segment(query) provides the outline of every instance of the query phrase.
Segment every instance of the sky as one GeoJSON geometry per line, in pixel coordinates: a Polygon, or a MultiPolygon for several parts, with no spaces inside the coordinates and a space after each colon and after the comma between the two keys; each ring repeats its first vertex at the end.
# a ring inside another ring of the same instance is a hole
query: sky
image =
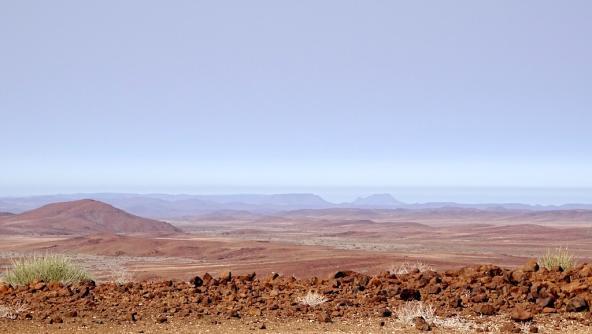
{"type": "Polygon", "coordinates": [[[139,0],[115,1],[22,1],[0,1],[0,195],[88,191],[190,192],[194,189],[255,189],[303,189],[325,187],[467,187],[592,188],[592,3],[588,1],[289,1],[161,1],[139,0]]]}

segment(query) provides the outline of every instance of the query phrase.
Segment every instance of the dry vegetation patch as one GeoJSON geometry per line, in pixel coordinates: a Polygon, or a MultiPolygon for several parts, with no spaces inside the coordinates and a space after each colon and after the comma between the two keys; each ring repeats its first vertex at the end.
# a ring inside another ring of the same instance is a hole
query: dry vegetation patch
{"type": "Polygon", "coordinates": [[[576,266],[576,261],[574,257],[567,248],[559,248],[551,250],[547,250],[546,254],[538,259],[538,262],[540,266],[549,270],[559,267],[564,270],[568,270],[576,266]]]}
{"type": "Polygon", "coordinates": [[[17,259],[12,260],[12,267],[3,275],[2,280],[12,285],[26,285],[36,281],[51,282],[60,282],[64,284],[70,284],[91,279],[91,275],[85,271],[82,267],[75,263],[68,257],[61,255],[44,255],[42,256],[34,256],[17,259]]]}
{"type": "Polygon", "coordinates": [[[434,326],[451,330],[459,331],[464,333],[468,333],[480,328],[477,324],[471,321],[457,316],[451,317],[441,317],[437,316],[434,308],[432,305],[419,301],[411,301],[413,302],[408,302],[401,306],[397,311],[397,319],[403,324],[407,326],[413,326],[417,327],[417,319],[422,319],[430,326],[434,326]]]}
{"type": "Polygon", "coordinates": [[[18,303],[14,306],[0,305],[0,318],[3,318],[13,320],[17,319],[18,315],[28,310],[28,306],[22,303],[18,303]]]}
{"type": "Polygon", "coordinates": [[[388,272],[393,273],[397,275],[403,275],[415,272],[418,272],[433,271],[433,267],[430,265],[419,261],[415,262],[406,262],[400,265],[392,267],[388,272]]]}
{"type": "Polygon", "coordinates": [[[301,305],[316,306],[324,303],[329,300],[321,294],[318,293],[313,291],[309,291],[306,295],[303,296],[298,298],[297,300],[301,305]]]}

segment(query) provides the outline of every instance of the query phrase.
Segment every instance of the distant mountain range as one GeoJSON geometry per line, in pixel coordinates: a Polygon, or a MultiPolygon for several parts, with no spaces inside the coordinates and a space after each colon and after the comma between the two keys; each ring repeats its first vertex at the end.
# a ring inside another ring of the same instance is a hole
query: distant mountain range
{"type": "Polygon", "coordinates": [[[500,203],[468,204],[449,202],[440,202],[411,204],[398,201],[391,194],[376,194],[365,197],[361,197],[351,202],[341,203],[332,203],[315,194],[303,193],[264,195],[260,194],[204,195],[137,194],[114,193],[87,193],[83,194],[73,194],[21,197],[8,197],[0,198],[0,212],[18,213],[38,208],[49,203],[91,199],[104,202],[118,208],[139,216],[155,218],[164,218],[200,215],[228,210],[246,211],[260,213],[269,213],[294,210],[311,209],[349,208],[356,209],[411,209],[420,210],[424,209],[457,208],[484,210],[512,210],[535,211],[570,210],[592,210],[592,204],[569,204],[557,206],[530,205],[515,203],[500,203]]]}

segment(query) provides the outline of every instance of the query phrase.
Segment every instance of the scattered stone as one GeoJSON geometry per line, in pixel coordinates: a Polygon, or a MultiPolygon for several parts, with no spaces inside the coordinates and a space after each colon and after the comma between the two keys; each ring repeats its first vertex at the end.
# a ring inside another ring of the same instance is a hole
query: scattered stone
{"type": "Polygon", "coordinates": [[[9,292],[10,288],[10,286],[8,284],[0,282],[0,294],[4,294],[8,292],[9,292]]]}
{"type": "Polygon", "coordinates": [[[517,327],[516,326],[514,323],[506,323],[500,327],[500,332],[503,333],[520,333],[521,331],[521,329],[517,327]]]}
{"type": "Polygon", "coordinates": [[[525,322],[532,321],[533,317],[532,313],[520,307],[517,307],[512,310],[511,315],[511,319],[517,322],[525,322]]]}
{"type": "Polygon", "coordinates": [[[413,323],[416,329],[420,331],[430,331],[431,329],[431,327],[423,317],[417,317],[413,319],[413,323]]]}
{"type": "Polygon", "coordinates": [[[479,314],[488,316],[495,315],[497,312],[494,306],[490,304],[479,304],[474,307],[474,311],[479,314]]]}
{"type": "Polygon", "coordinates": [[[555,298],[553,296],[549,296],[545,298],[537,298],[536,303],[540,306],[544,308],[551,307],[554,305],[555,298]]]}
{"type": "Polygon", "coordinates": [[[189,282],[191,283],[197,288],[202,286],[204,282],[202,278],[198,276],[196,276],[189,282]]]}
{"type": "Polygon", "coordinates": [[[400,294],[400,298],[405,301],[421,300],[421,295],[419,291],[414,289],[403,289],[400,294]]]}
{"type": "Polygon", "coordinates": [[[588,310],[588,306],[587,302],[583,298],[577,297],[575,297],[569,301],[566,307],[566,311],[569,312],[582,312],[588,310]]]}
{"type": "Polygon", "coordinates": [[[332,321],[331,317],[326,313],[320,313],[317,315],[317,319],[319,322],[326,323],[331,323],[332,321]]]}
{"type": "Polygon", "coordinates": [[[531,259],[523,266],[522,270],[525,272],[536,272],[539,270],[539,266],[537,260],[538,259],[531,259]]]}
{"type": "MultiPolygon", "coordinates": [[[[317,278],[298,279],[274,274],[258,279],[255,274],[233,275],[226,273],[215,279],[207,273],[188,282],[175,280],[131,282],[125,284],[82,282],[67,286],[62,284],[38,282],[23,286],[11,286],[0,282],[0,305],[27,305],[27,311],[19,315],[19,319],[34,319],[56,324],[62,316],[67,322],[108,323],[139,322],[142,317],[164,322],[204,317],[219,320],[227,318],[249,317],[313,319],[324,322],[339,319],[382,317],[394,317],[391,307],[398,307],[406,302],[421,301],[432,306],[444,315],[458,316],[487,315],[500,314],[517,322],[528,322],[539,314],[589,311],[592,300],[592,265],[584,264],[565,272],[536,269],[532,261],[518,270],[510,270],[490,265],[476,266],[439,272],[418,272],[401,275],[383,273],[373,276],[347,271],[337,272],[327,279],[317,278]],[[298,299],[314,290],[329,300],[322,303],[307,305],[298,299]]],[[[591,315],[567,314],[559,317],[570,316],[583,325],[591,325],[591,315]]]]}
{"type": "Polygon", "coordinates": [[[232,279],[232,275],[230,271],[226,272],[222,272],[219,277],[219,281],[220,283],[224,283],[228,282],[232,279]]]}

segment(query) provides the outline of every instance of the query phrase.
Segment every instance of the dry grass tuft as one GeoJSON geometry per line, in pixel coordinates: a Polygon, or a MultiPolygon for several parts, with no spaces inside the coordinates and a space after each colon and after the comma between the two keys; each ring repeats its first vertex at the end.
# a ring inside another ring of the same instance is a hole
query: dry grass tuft
{"type": "Polygon", "coordinates": [[[397,314],[398,320],[403,323],[407,325],[413,324],[413,320],[418,317],[422,317],[429,323],[433,323],[436,317],[434,308],[430,305],[422,302],[416,301],[408,302],[398,309],[397,314]]]}
{"type": "Polygon", "coordinates": [[[478,326],[474,323],[458,317],[443,318],[436,316],[434,307],[419,301],[413,301],[406,303],[397,310],[397,319],[405,325],[410,326],[414,324],[413,320],[418,317],[422,317],[428,323],[435,326],[465,333],[473,332],[478,326]]]}
{"type": "Polygon", "coordinates": [[[91,279],[91,277],[83,268],[76,264],[70,259],[62,255],[46,255],[42,256],[32,256],[12,261],[12,268],[5,273],[2,280],[12,285],[26,285],[35,281],[54,282],[60,282],[64,284],[70,284],[81,281],[91,279]]]}
{"type": "Polygon", "coordinates": [[[10,306],[0,305],[0,318],[4,318],[6,319],[13,320],[17,319],[18,315],[28,310],[28,305],[19,303],[14,306],[10,306]]]}
{"type": "Polygon", "coordinates": [[[119,262],[112,259],[108,259],[110,260],[106,260],[105,267],[109,273],[109,277],[108,281],[112,282],[118,285],[122,285],[131,282],[133,279],[133,275],[119,262]]]}
{"type": "Polygon", "coordinates": [[[433,267],[429,265],[419,261],[418,261],[414,263],[406,262],[398,266],[394,266],[388,271],[397,275],[404,275],[414,271],[417,270],[420,272],[431,271],[433,271],[433,267]]]}
{"type": "Polygon", "coordinates": [[[315,306],[326,302],[328,299],[321,294],[318,293],[313,291],[309,291],[306,295],[297,299],[299,303],[304,305],[315,306]]]}
{"type": "Polygon", "coordinates": [[[568,270],[576,266],[576,261],[573,255],[569,252],[567,248],[558,248],[553,250],[547,250],[546,254],[538,259],[538,264],[542,267],[550,270],[557,267],[561,267],[563,270],[568,270]]]}

